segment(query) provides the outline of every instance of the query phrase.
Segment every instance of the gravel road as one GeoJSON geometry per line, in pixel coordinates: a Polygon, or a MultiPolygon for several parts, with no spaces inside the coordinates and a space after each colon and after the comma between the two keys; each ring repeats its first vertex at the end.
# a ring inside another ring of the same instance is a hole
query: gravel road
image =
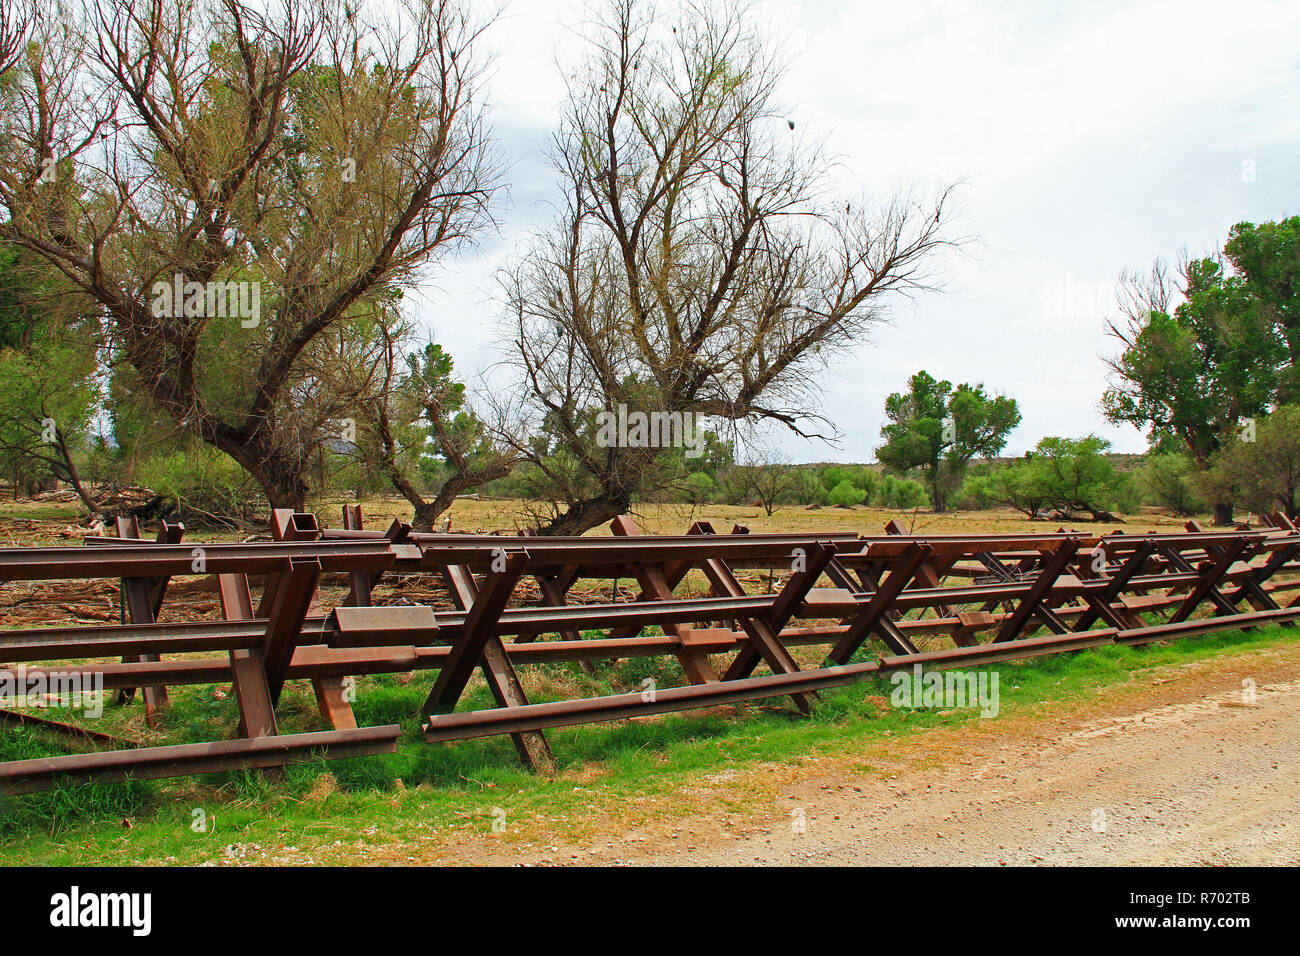
{"type": "Polygon", "coordinates": [[[1253,701],[1248,689],[1235,689],[1093,720],[1044,747],[1035,733],[1022,745],[1006,742],[966,764],[902,774],[889,782],[812,779],[788,788],[768,810],[769,826],[721,842],[697,843],[691,851],[675,847],[640,861],[662,864],[985,864],[1093,865],[1100,864],[1300,864],[1300,679],[1254,686],[1253,701]]]}

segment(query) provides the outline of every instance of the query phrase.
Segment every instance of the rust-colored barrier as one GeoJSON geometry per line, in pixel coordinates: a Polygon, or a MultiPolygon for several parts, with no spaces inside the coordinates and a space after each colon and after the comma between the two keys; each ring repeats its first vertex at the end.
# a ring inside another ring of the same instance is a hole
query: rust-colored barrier
{"type": "MultiPolygon", "coordinates": [[[[1300,597],[1282,606],[1278,596],[1300,588],[1300,532],[1278,515],[1261,528],[1157,534],[909,535],[895,522],[882,535],[718,533],[701,521],[683,535],[641,535],[627,516],[613,522],[611,536],[570,538],[419,534],[399,521],[383,532],[364,529],[359,507],[348,506],[341,529],[321,529],[313,515],[276,511],[271,542],[197,545],[183,541],[183,527],[163,524],[155,541],[144,541],[134,522],[119,522],[114,537],[87,538],[83,547],[0,548],[0,581],[120,580],[122,624],[0,629],[0,661],[22,666],[29,677],[92,678],[128,704],[138,688],[151,725],[165,722],[169,685],[231,683],[242,719],[237,739],[95,752],[0,763],[0,792],[25,792],[57,782],[155,777],[396,751],[398,727],[358,728],[344,689],[346,677],[427,669],[438,675],[422,709],[429,742],[509,733],[523,762],[538,768],[553,764],[546,728],[782,696],[807,713],[823,689],[902,669],[970,666],[1117,643],[1134,644],[1297,619],[1300,597]],[[541,703],[529,702],[517,670],[535,663],[608,661],[637,656],[674,656],[689,684],[639,693],[541,703]],[[198,575],[215,579],[223,620],[158,623],[173,578],[198,575]],[[386,575],[435,575],[446,588],[452,610],[374,604],[374,587],[386,575]],[[310,680],[327,731],[279,735],[275,711],[288,680],[310,680]],[[575,584],[633,580],[640,592],[635,601],[573,601],[575,584]],[[456,711],[472,674],[482,673],[498,706],[480,711],[456,711]],[[346,581],[348,594],[337,607],[321,605],[321,578],[346,581]],[[795,648],[825,647],[820,666],[801,666],[795,648]],[[742,583],[752,569],[763,569],[772,586],[753,593],[742,583]],[[538,597],[522,600],[520,582],[534,581],[538,597]]],[[[66,730],[84,742],[114,745],[106,735],[27,715],[0,711],[0,717],[66,730]]]]}

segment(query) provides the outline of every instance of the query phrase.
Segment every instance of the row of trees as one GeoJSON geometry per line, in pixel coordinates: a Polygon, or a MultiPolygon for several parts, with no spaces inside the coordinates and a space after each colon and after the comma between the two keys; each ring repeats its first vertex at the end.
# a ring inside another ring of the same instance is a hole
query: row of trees
{"type": "MultiPolygon", "coordinates": [[[[977,498],[1100,515],[1118,498],[1072,493],[1066,460],[1093,458],[1095,439],[1047,439],[1028,460],[965,491],[973,462],[998,455],[1021,416],[1013,399],[919,373],[888,402],[878,459],[893,475],[823,481],[793,469],[717,465],[728,436],[764,424],[805,436],[834,436],[815,389],[826,363],[863,343],[896,296],[927,287],[944,250],[960,243],[946,222],[951,187],[931,195],[841,196],[831,190],[825,153],[778,98],[784,63],[743,2],[651,6],[643,0],[608,0],[586,27],[587,53],[569,80],[550,155],[562,202],[501,272],[505,386],[475,397],[457,380],[451,358],[412,329],[404,296],[492,227],[504,176],[486,115],[481,22],[461,0],[414,0],[378,11],[340,0],[283,0],[270,12],[237,0],[91,0],[53,5],[21,0],[0,8],[0,462],[16,490],[60,478],[76,489],[91,513],[103,508],[99,483],[142,481],[194,496],[218,486],[233,500],[250,484],[275,506],[303,507],[309,493],[336,486],[399,491],[423,528],[469,488],[509,486],[537,502],[531,524],[543,533],[583,532],[643,498],[747,496],[769,507],[800,481],[805,499],[915,501],[915,481],[936,511],[977,498]],[[674,448],[602,440],[602,416],[627,407],[687,420],[712,470],[674,448]]],[[[1152,486],[1173,489],[1181,509],[1208,500],[1219,522],[1262,492],[1245,484],[1249,445],[1285,432],[1283,411],[1300,398],[1296,279],[1300,219],[1234,227],[1221,254],[1122,277],[1123,315],[1110,326],[1122,345],[1103,404],[1106,416],[1150,431],[1152,486]]]]}
{"type": "Polygon", "coordinates": [[[963,482],[970,461],[998,454],[1021,417],[1013,399],[987,395],[982,386],[952,385],[921,372],[912,378],[907,392],[891,395],[886,404],[885,444],[876,452],[882,464],[925,477],[935,511],[944,509],[955,492],[962,505],[1000,504],[1018,508],[1031,518],[1046,514],[1106,517],[1111,510],[1132,511],[1142,499],[1187,515],[1209,509],[1218,525],[1232,522],[1234,506],[1296,514],[1296,470],[1293,448],[1300,435],[1300,215],[1274,222],[1236,224],[1220,252],[1196,260],[1183,256],[1173,271],[1158,260],[1148,273],[1126,272],[1119,279],[1120,316],[1107,327],[1122,348],[1108,363],[1113,379],[1102,400],[1102,411],[1111,422],[1145,429],[1151,448],[1140,471],[1121,474],[1105,456],[1109,444],[1094,435],[1078,439],[1047,437],[1023,460],[997,469],[983,466],[963,482]]]}
{"type": "MultiPolygon", "coordinates": [[[[1281,510],[1295,518],[1300,505],[1300,409],[1286,406],[1261,420],[1255,442],[1235,442],[1208,473],[1199,474],[1188,456],[1175,452],[1153,451],[1143,456],[1114,456],[1107,441],[1093,434],[1076,439],[1047,436],[1030,452],[1016,459],[972,460],[962,473],[960,483],[948,491],[946,507],[951,510],[1015,509],[1031,520],[1114,522],[1149,505],[1185,517],[1205,514],[1216,482],[1228,482],[1227,494],[1254,513],[1281,510]]],[[[876,465],[736,464],[728,443],[718,443],[719,453],[702,462],[679,462],[683,479],[654,496],[654,500],[694,504],[721,503],[760,507],[769,515],[781,508],[869,505],[899,511],[933,507],[929,488],[923,480],[924,465],[899,475],[876,465]]],[[[529,476],[527,465],[484,488],[503,497],[527,497],[529,476]]]]}
{"type": "Polygon", "coordinates": [[[130,482],[190,460],[210,478],[254,485],[273,505],[299,508],[330,481],[386,484],[409,499],[418,525],[427,527],[458,493],[521,469],[541,532],[581,532],[626,509],[634,497],[661,494],[683,475],[662,449],[601,442],[599,416],[622,406],[712,421],[717,432],[769,423],[801,435],[832,435],[814,384],[828,361],[861,344],[897,296],[926,286],[942,250],[958,242],[945,221],[951,193],[838,196],[822,145],[793,120],[778,95],[785,63],[742,0],[706,5],[607,0],[586,27],[587,53],[570,78],[551,152],[560,210],[511,260],[501,274],[505,386],[474,399],[455,378],[450,357],[412,330],[404,296],[490,229],[502,197],[503,170],[485,110],[484,31],[465,0],[413,0],[372,9],[351,0],[282,0],[269,8],[236,0],[17,0],[0,17],[0,375],[5,384],[0,441],[16,486],[53,475],[74,485],[92,513],[102,505],[78,466],[91,454],[97,476],[130,482]]]}
{"type": "Polygon", "coordinates": [[[1196,291],[1175,306],[1167,296],[1144,317],[1134,302],[1151,302],[1164,268],[1158,265],[1144,285],[1145,298],[1135,297],[1133,276],[1122,279],[1133,326],[1111,328],[1129,346],[1111,365],[1124,372],[1103,402],[1111,420],[1148,423],[1153,445],[1139,467],[1121,470],[1109,454],[1109,442],[1093,434],[1076,439],[1048,436],[1018,461],[990,464],[1022,417],[1013,397],[988,394],[982,384],[954,386],[922,371],[910,378],[908,390],[888,396],[878,460],[889,470],[924,479],[935,512],[953,505],[964,508],[1013,507],[1031,518],[1109,520],[1149,503],[1186,516],[1212,510],[1217,523],[1231,522],[1233,503],[1255,511],[1281,510],[1296,517],[1300,470],[1295,451],[1300,444],[1300,408],[1292,403],[1292,359],[1282,344],[1294,315],[1293,277],[1300,273],[1300,219],[1236,227],[1224,252],[1233,272],[1210,260],[1185,264],[1180,271],[1196,291]],[[1195,358],[1204,374],[1188,372],[1195,358]]]}
{"type": "MultiPolygon", "coordinates": [[[[1237,224],[1219,254],[1195,260],[1184,257],[1173,275],[1159,260],[1147,275],[1128,272],[1119,277],[1121,318],[1108,324],[1123,350],[1108,363],[1114,378],[1101,403],[1108,420],[1146,428],[1151,447],[1140,467],[1122,472],[1108,453],[1109,443],[1095,434],[1076,439],[1048,436],[1019,461],[990,465],[1022,418],[1014,398],[988,393],[982,384],[954,384],[921,371],[910,378],[907,390],[887,397],[878,460],[888,470],[923,481],[932,508],[1011,506],[1031,518],[1110,520],[1147,502],[1186,516],[1211,510],[1216,524],[1232,522],[1234,504],[1255,511],[1281,510],[1294,518],[1300,505],[1300,370],[1300,216],[1276,222],[1237,224]]],[[[842,490],[844,501],[871,502],[876,498],[849,485],[842,490]]]]}
{"type": "MultiPolygon", "coordinates": [[[[870,466],[829,464],[795,465],[786,463],[740,464],[727,455],[715,466],[683,467],[681,480],[639,499],[697,505],[709,503],[734,504],[759,507],[769,516],[782,507],[798,506],[810,507],[871,505],[898,510],[930,507],[925,485],[917,480],[883,472],[870,466]]],[[[522,465],[507,478],[484,485],[484,490],[497,496],[527,500],[533,476],[528,465],[522,465]]]]}
{"type": "Polygon", "coordinates": [[[1279,221],[1234,225],[1220,253],[1199,259],[1182,258],[1172,271],[1159,260],[1148,273],[1129,272],[1121,276],[1121,317],[1108,325],[1122,349],[1110,362],[1112,384],[1103,397],[1102,407],[1109,420],[1145,429],[1155,455],[1179,454],[1189,463],[1197,493],[1206,497],[1218,524],[1231,522],[1234,504],[1259,505],[1259,487],[1246,476],[1271,466],[1259,443],[1261,435],[1278,440],[1291,429],[1291,408],[1300,398],[1300,215],[1279,221]]]}

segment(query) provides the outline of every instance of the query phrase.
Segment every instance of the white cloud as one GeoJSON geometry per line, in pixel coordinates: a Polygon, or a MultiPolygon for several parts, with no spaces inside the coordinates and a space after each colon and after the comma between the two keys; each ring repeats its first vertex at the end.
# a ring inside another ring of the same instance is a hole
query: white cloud
{"type": "MultiPolygon", "coordinates": [[[[1101,328],[1109,285],[1120,270],[1174,255],[1184,244],[1194,253],[1208,251],[1241,219],[1273,219],[1300,211],[1300,55],[1300,4],[1287,3],[1110,2],[1065,10],[1021,3],[853,3],[789,0],[765,5],[762,12],[795,58],[784,92],[797,122],[824,135],[843,165],[836,175],[847,192],[881,192],[902,184],[965,178],[961,226],[980,237],[969,258],[955,262],[945,292],[898,304],[892,326],[883,329],[827,380],[826,411],[846,435],[840,450],[808,445],[802,459],[869,459],[877,442],[884,397],[920,367],[955,381],[978,381],[1018,398],[1025,417],[1008,450],[1022,452],[1045,434],[1103,433],[1122,451],[1143,449],[1136,430],[1109,428],[1096,410],[1106,380],[1102,356],[1113,351],[1101,328]],[[1065,314],[1055,314],[1050,295],[1070,283],[1085,290],[1065,314]],[[1256,182],[1242,182],[1242,162],[1255,163],[1256,182]]],[[[467,373],[495,358],[494,270],[527,232],[548,219],[553,186],[542,155],[565,90],[555,59],[571,63],[581,3],[515,0],[489,36],[498,56],[491,79],[493,115],[512,170],[512,202],[502,210],[502,235],[485,242],[479,253],[449,265],[415,306],[467,373]]]]}

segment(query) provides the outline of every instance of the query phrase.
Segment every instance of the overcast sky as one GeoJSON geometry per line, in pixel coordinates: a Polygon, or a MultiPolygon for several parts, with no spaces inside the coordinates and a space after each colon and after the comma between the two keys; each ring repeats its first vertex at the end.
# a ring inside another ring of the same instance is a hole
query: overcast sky
{"type": "MultiPolygon", "coordinates": [[[[1300,211],[1300,2],[1089,2],[1061,10],[1042,2],[846,2],[785,0],[761,8],[795,64],[782,91],[793,120],[822,135],[843,166],[837,175],[851,195],[965,178],[955,227],[978,238],[965,257],[951,261],[943,292],[895,303],[892,322],[837,367],[825,385],[825,410],[844,434],[839,447],[783,439],[790,460],[869,461],[878,445],[884,398],[920,368],[955,382],[976,381],[1017,398],[1024,418],[1006,451],[1018,455],[1046,435],[1103,434],[1118,451],[1144,451],[1145,439],[1136,429],[1107,426],[1097,407],[1107,379],[1102,357],[1115,350],[1103,332],[1118,272],[1188,249],[1194,256],[1213,251],[1235,222],[1277,219],[1300,211]]],[[[549,221],[557,184],[543,157],[565,91],[556,61],[573,62],[573,28],[583,15],[583,0],[512,0],[488,36],[498,56],[490,79],[493,124],[509,167],[509,198],[500,206],[501,233],[446,268],[413,299],[414,312],[470,378],[494,361],[498,340],[495,271],[530,229],[549,221]]]]}

